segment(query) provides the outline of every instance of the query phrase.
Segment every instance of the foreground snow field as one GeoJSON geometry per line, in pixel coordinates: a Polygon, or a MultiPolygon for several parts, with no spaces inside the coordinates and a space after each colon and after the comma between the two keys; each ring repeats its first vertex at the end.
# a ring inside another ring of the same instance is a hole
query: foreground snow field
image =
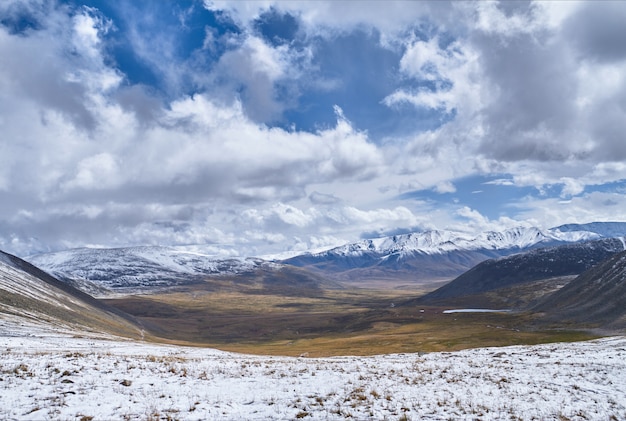
{"type": "Polygon", "coordinates": [[[76,419],[80,420],[121,419],[349,419],[521,419],[525,420],[570,419],[626,420],[626,337],[616,337],[587,342],[477,349],[451,353],[388,355],[372,357],[344,357],[315,359],[240,355],[208,349],[169,346],[101,338],[80,338],[65,334],[31,330],[4,329],[0,320],[0,419],[76,419]]]}

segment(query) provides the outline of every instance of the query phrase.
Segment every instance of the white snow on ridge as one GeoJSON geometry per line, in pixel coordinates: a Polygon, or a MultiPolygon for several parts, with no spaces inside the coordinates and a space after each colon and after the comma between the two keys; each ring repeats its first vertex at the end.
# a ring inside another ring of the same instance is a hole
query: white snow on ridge
{"type": "Polygon", "coordinates": [[[589,231],[561,231],[557,228],[542,230],[535,227],[517,227],[500,232],[493,231],[485,232],[476,235],[464,232],[445,230],[433,230],[364,240],[335,247],[311,250],[304,252],[287,252],[255,258],[239,256],[222,252],[217,254],[214,247],[204,245],[172,246],[142,246],[112,249],[84,248],[29,256],[25,259],[48,271],[62,273],[69,266],[80,267],[74,261],[91,260],[95,262],[107,261],[111,263],[134,257],[143,259],[165,269],[181,273],[234,273],[249,270],[261,264],[303,255],[321,256],[331,254],[342,256],[360,256],[367,252],[385,255],[408,255],[413,253],[438,254],[461,250],[486,250],[525,249],[542,243],[549,244],[587,241],[603,238],[602,235],[589,231]]]}
{"type": "Polygon", "coordinates": [[[512,419],[626,419],[626,337],[616,337],[587,342],[477,349],[451,353],[403,354],[368,357],[298,358],[239,355],[212,350],[58,335],[21,336],[5,331],[0,338],[0,419],[79,419],[84,416],[99,419],[204,419],[289,420],[300,418],[316,420],[363,419],[476,419],[489,420],[512,419]]]}
{"type": "Polygon", "coordinates": [[[492,231],[473,235],[461,232],[437,230],[399,235],[359,241],[319,253],[317,255],[335,254],[342,256],[358,256],[370,251],[381,254],[398,254],[402,255],[412,253],[439,254],[459,250],[486,250],[525,249],[542,243],[577,242],[598,239],[602,237],[596,233],[583,231],[562,232],[558,230],[549,230],[543,231],[534,227],[518,227],[499,232],[492,231]]]}
{"type": "Polygon", "coordinates": [[[243,271],[252,269],[260,264],[259,259],[235,257],[224,258],[192,251],[186,248],[154,246],[143,246],[113,249],[83,248],[30,256],[26,259],[36,265],[51,271],[59,270],[63,271],[68,265],[78,267],[83,265],[90,266],[103,266],[110,265],[112,269],[121,264],[131,266],[140,259],[144,262],[149,262],[161,268],[175,272],[192,274],[203,273],[219,273],[226,264],[234,271],[243,271]]]}
{"type": "Polygon", "coordinates": [[[203,254],[186,248],[151,246],[108,249],[84,248],[31,256],[27,258],[34,265],[62,279],[70,279],[76,282],[76,286],[91,295],[99,297],[112,296],[117,290],[125,293],[134,293],[193,282],[196,282],[204,276],[217,276],[239,274],[255,270],[260,267],[281,268],[280,264],[252,258],[226,258],[203,254]]]}

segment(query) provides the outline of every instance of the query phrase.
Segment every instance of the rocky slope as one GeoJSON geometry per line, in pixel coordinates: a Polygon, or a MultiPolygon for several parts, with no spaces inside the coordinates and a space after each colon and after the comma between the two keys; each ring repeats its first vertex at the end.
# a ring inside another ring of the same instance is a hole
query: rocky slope
{"type": "Polygon", "coordinates": [[[561,289],[545,299],[532,309],[536,311],[545,312],[550,318],[562,321],[567,321],[583,325],[588,324],[605,328],[626,330],[626,250],[615,255],[611,258],[585,272],[570,282],[561,289]]]}

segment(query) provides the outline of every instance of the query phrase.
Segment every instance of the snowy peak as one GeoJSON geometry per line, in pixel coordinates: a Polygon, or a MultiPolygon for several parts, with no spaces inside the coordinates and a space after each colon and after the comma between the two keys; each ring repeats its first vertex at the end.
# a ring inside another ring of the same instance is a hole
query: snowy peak
{"type": "Polygon", "coordinates": [[[63,280],[95,296],[105,296],[113,290],[142,290],[198,283],[208,276],[236,275],[249,272],[262,267],[272,267],[280,265],[253,258],[241,259],[225,259],[172,247],[145,246],[138,247],[107,249],[84,248],[52,253],[30,256],[29,261],[63,280]]]}
{"type": "Polygon", "coordinates": [[[543,232],[537,228],[533,227],[527,228],[517,227],[501,232],[489,232],[480,234],[475,240],[475,244],[481,247],[490,248],[526,248],[542,242],[555,240],[555,238],[548,233],[543,232]]]}
{"type": "Polygon", "coordinates": [[[263,261],[256,259],[221,259],[208,255],[186,251],[172,247],[145,246],[137,247],[106,249],[89,248],[75,249],[59,252],[30,256],[28,259],[51,271],[62,270],[68,266],[82,267],[87,271],[104,270],[122,265],[129,267],[139,266],[144,267],[157,267],[166,272],[179,272],[192,274],[205,273],[220,273],[225,271],[238,272],[252,269],[263,261]]]}
{"type": "Polygon", "coordinates": [[[456,244],[470,241],[471,239],[463,234],[449,231],[440,231],[434,230],[421,233],[413,233],[373,239],[364,240],[354,243],[341,246],[318,254],[321,255],[355,256],[365,253],[387,254],[408,253],[412,252],[433,253],[441,252],[448,250],[454,249],[456,244]]]}
{"type": "MultiPolygon", "coordinates": [[[[501,231],[490,231],[473,235],[466,232],[443,230],[436,230],[364,240],[317,253],[307,253],[285,260],[284,263],[310,269],[327,277],[345,282],[360,284],[364,282],[395,281],[411,283],[426,283],[433,280],[453,279],[483,261],[522,252],[533,249],[602,239],[608,231],[602,231],[602,222],[593,226],[593,231],[582,230],[590,226],[580,226],[581,230],[555,228],[546,230],[533,227],[520,226],[501,231]]],[[[613,226],[612,233],[622,231],[613,226]]],[[[623,227],[626,233],[626,222],[623,227]]]]}
{"type": "Polygon", "coordinates": [[[563,242],[582,241],[597,239],[600,235],[590,232],[561,232],[557,230],[543,231],[535,227],[516,227],[501,232],[491,231],[474,236],[460,232],[435,230],[366,240],[338,247],[318,254],[325,256],[335,255],[340,256],[354,256],[366,253],[389,254],[408,254],[413,253],[438,254],[461,250],[481,250],[524,249],[540,245],[550,245],[563,242]]]}

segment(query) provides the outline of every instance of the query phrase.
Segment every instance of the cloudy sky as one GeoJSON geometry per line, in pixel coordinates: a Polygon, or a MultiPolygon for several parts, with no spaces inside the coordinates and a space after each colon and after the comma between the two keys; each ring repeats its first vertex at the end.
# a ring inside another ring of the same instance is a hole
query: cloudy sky
{"type": "Polygon", "coordinates": [[[626,2],[569,2],[283,1],[2,0],[0,10],[0,249],[20,255],[84,246],[171,245],[204,244],[207,250],[224,255],[253,255],[323,247],[371,237],[437,228],[478,231],[530,224],[545,228],[569,223],[626,219],[626,2]]]}

